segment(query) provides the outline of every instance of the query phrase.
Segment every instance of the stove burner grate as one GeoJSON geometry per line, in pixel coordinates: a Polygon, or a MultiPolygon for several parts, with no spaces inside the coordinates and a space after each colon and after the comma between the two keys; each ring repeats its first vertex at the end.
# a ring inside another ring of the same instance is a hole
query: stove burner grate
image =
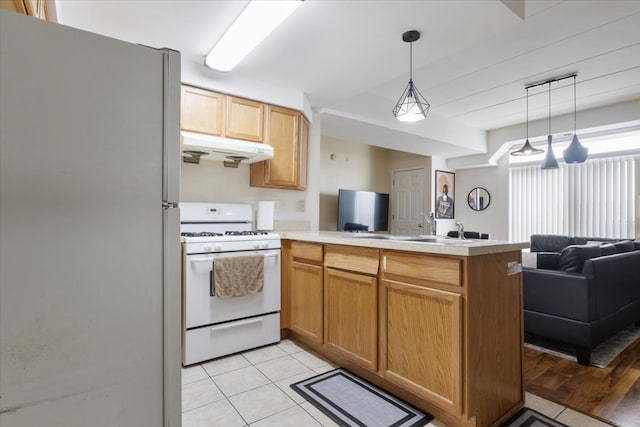
{"type": "Polygon", "coordinates": [[[245,236],[262,235],[266,235],[269,233],[262,231],[227,231],[226,230],[225,235],[234,236],[245,236]]]}
{"type": "Polygon", "coordinates": [[[208,237],[221,236],[224,234],[212,232],[183,232],[182,231],[181,236],[186,237],[208,237]]]}

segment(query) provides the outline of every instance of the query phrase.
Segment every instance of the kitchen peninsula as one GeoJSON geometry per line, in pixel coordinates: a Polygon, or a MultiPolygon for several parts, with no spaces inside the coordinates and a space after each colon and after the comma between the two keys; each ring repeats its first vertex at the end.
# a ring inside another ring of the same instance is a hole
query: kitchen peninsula
{"type": "Polygon", "coordinates": [[[422,239],[398,236],[329,232],[285,233],[282,243],[282,332],[310,349],[431,414],[452,426],[497,426],[523,406],[522,353],[523,336],[521,274],[519,268],[521,252],[529,244],[486,240],[458,240],[427,236],[422,239]]]}

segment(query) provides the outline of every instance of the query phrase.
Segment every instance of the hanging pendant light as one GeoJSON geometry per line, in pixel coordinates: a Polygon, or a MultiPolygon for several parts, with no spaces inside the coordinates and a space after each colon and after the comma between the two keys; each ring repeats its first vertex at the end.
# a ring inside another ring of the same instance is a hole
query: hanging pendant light
{"type": "Polygon", "coordinates": [[[549,82],[549,116],[548,120],[549,124],[548,136],[547,137],[548,145],[545,157],[542,164],[541,169],[558,169],[558,164],[552,149],[551,119],[551,82],[549,82]]]}
{"type": "Polygon", "coordinates": [[[526,139],[525,143],[522,148],[516,151],[510,153],[511,155],[518,156],[522,156],[533,155],[538,154],[544,151],[533,147],[530,143],[528,137],[528,93],[529,88],[526,88],[526,139]]]}
{"type": "Polygon", "coordinates": [[[563,151],[563,155],[564,159],[567,163],[582,163],[586,161],[588,154],[588,148],[584,147],[579,141],[577,135],[576,128],[576,75],[573,76],[574,82],[574,134],[571,142],[569,146],[563,151]]]}
{"type": "Polygon", "coordinates": [[[412,77],[412,43],[420,38],[420,33],[415,30],[404,32],[401,39],[410,44],[410,77],[409,82],[393,110],[394,116],[399,120],[405,122],[413,122],[425,119],[430,108],[430,104],[426,100],[419,91],[413,82],[412,77]]]}

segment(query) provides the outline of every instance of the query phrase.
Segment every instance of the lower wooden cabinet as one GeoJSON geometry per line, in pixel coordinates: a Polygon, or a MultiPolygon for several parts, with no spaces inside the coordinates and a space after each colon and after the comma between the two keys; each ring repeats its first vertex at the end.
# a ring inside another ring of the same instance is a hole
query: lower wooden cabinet
{"type": "Polygon", "coordinates": [[[309,264],[293,261],[291,264],[291,283],[289,287],[290,295],[289,309],[290,311],[290,326],[291,330],[305,337],[313,342],[319,343],[323,343],[323,270],[322,266],[309,264]]]}
{"type": "Polygon", "coordinates": [[[292,335],[314,351],[428,412],[452,427],[486,427],[500,425],[524,405],[522,369],[522,341],[523,337],[521,276],[510,272],[507,266],[521,261],[521,251],[468,256],[444,255],[342,245],[292,241],[289,255],[284,252],[290,243],[283,244],[283,257],[288,258],[289,284],[292,335]]]}
{"type": "Polygon", "coordinates": [[[381,308],[381,369],[385,378],[456,414],[462,413],[462,297],[458,294],[390,280],[380,280],[381,308]]]}
{"type": "Polygon", "coordinates": [[[324,280],[325,286],[325,341],[328,350],[340,354],[365,368],[377,371],[377,354],[378,350],[377,329],[377,277],[338,270],[330,268],[325,268],[324,280]]]}

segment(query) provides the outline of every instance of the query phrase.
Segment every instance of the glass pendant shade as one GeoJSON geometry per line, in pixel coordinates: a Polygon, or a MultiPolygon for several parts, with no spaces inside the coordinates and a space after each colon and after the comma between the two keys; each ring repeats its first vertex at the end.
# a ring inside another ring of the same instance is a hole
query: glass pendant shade
{"type": "Polygon", "coordinates": [[[399,121],[408,122],[414,122],[424,119],[427,115],[430,108],[430,105],[424,98],[415,86],[411,79],[393,110],[394,115],[399,121]]]}
{"type": "Polygon", "coordinates": [[[541,167],[543,169],[558,169],[559,167],[552,148],[552,135],[547,135],[548,145],[546,154],[541,167]]]}
{"type": "Polygon", "coordinates": [[[569,146],[563,152],[563,156],[566,163],[582,163],[586,161],[588,154],[588,148],[585,147],[579,142],[576,131],[576,76],[574,76],[574,134],[571,142],[569,146]]]}

